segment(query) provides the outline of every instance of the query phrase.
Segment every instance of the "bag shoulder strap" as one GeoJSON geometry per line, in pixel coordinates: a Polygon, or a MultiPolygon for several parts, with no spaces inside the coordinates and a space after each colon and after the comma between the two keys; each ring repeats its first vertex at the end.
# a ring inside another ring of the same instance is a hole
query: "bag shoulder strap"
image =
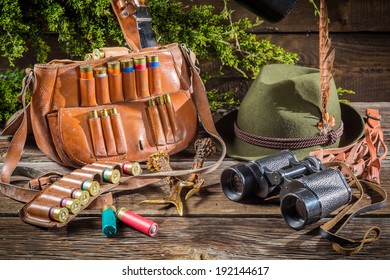
{"type": "Polygon", "coordinates": [[[1,171],[1,177],[0,175],[1,182],[8,183],[10,182],[10,178],[12,174],[19,162],[26,142],[28,129],[28,115],[26,103],[26,95],[28,90],[30,86],[34,86],[35,77],[32,69],[24,78],[22,84],[22,89],[20,95],[21,101],[23,106],[20,117],[21,119],[19,126],[16,131],[11,141],[5,158],[3,167],[1,171]]]}
{"type": "Polygon", "coordinates": [[[134,15],[137,9],[137,5],[138,1],[130,0],[125,1],[123,0],[111,0],[111,4],[119,23],[126,41],[129,46],[133,52],[138,52],[141,48],[141,44],[136,19],[134,15]]]}
{"type": "Polygon", "coordinates": [[[363,237],[357,240],[340,236],[341,230],[355,217],[363,213],[383,208],[387,206],[387,192],[378,184],[362,180],[358,180],[349,167],[345,164],[341,162],[331,162],[323,164],[327,167],[341,167],[344,171],[349,173],[351,180],[350,185],[358,190],[359,194],[355,202],[347,205],[334,217],[322,225],[320,227],[320,233],[322,237],[326,238],[332,242],[332,246],[335,251],[344,255],[350,255],[359,252],[365,244],[373,242],[380,237],[381,231],[379,227],[373,226],[367,229],[363,237]],[[368,188],[372,194],[373,191],[378,196],[373,203],[364,206],[363,200],[364,202],[367,192],[368,188]]]}

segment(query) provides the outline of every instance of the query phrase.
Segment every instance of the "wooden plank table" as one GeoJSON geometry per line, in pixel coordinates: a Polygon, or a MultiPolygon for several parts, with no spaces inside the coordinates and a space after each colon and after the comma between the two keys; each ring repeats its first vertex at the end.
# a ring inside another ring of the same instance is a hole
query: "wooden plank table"
{"type": "MultiPolygon", "coordinates": [[[[179,217],[174,207],[170,207],[141,203],[145,199],[160,198],[168,193],[168,188],[158,184],[131,191],[114,194],[115,206],[122,206],[151,219],[159,224],[159,233],[154,237],[149,237],[118,222],[118,234],[112,238],[105,237],[101,232],[101,223],[100,210],[85,210],[81,213],[65,227],[57,229],[44,229],[24,223],[17,214],[22,205],[0,194],[0,259],[247,259],[390,259],[390,206],[355,218],[345,231],[346,235],[357,236],[370,226],[377,225],[382,229],[382,235],[379,240],[366,246],[360,253],[348,257],[340,255],[333,250],[329,241],[319,236],[318,224],[312,225],[298,232],[288,227],[281,216],[277,198],[266,203],[256,202],[245,204],[231,202],[224,195],[219,184],[219,175],[224,168],[238,162],[226,157],[220,168],[206,177],[207,188],[184,203],[184,217],[179,217]]],[[[26,147],[21,164],[44,170],[71,171],[52,162],[37,149],[31,142],[26,147]]],[[[366,108],[379,108],[383,119],[382,126],[387,144],[390,140],[390,103],[352,103],[362,115],[366,108]]],[[[184,152],[172,157],[174,168],[189,167],[192,160],[189,153],[184,152]]],[[[389,161],[385,160],[381,173],[381,178],[384,189],[390,191],[390,176],[389,161]]],[[[9,142],[3,139],[0,143],[1,165],[9,142]]]]}

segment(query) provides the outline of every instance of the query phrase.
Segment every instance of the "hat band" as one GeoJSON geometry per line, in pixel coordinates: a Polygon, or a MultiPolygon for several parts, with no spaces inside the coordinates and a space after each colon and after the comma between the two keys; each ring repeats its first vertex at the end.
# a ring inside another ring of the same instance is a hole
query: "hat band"
{"type": "Polygon", "coordinates": [[[321,145],[326,145],[326,146],[334,144],[337,140],[343,133],[343,122],[341,122],[339,127],[337,130],[333,130],[328,133],[324,135],[318,135],[313,137],[295,138],[281,138],[265,137],[252,134],[242,130],[238,126],[236,122],[234,122],[234,132],[237,137],[242,140],[252,145],[276,149],[298,149],[316,146],[321,145]]]}

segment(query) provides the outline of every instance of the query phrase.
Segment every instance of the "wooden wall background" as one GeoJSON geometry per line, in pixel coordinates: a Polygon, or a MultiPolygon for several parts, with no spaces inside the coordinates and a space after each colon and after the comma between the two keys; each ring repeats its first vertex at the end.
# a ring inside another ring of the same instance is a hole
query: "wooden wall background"
{"type": "MultiPolygon", "coordinates": [[[[357,94],[345,96],[351,101],[390,101],[390,0],[327,0],[330,22],[330,36],[336,49],[336,57],[334,67],[334,75],[337,86],[353,90],[357,94]]],[[[318,26],[311,5],[308,0],[300,0],[288,16],[278,24],[272,24],[265,22],[252,31],[260,38],[265,38],[289,51],[297,53],[299,57],[298,65],[318,67],[318,26]]],[[[212,82],[222,88],[236,87],[241,91],[246,92],[248,84],[243,82],[236,73],[231,73],[220,80],[212,82]]],[[[240,6],[235,1],[229,0],[229,7],[235,11],[233,19],[237,19],[246,16],[252,20],[256,16],[240,6]]],[[[223,9],[223,0],[213,1],[217,9],[223,9]]],[[[207,3],[210,1],[198,0],[185,0],[189,3],[207,3]]]]}
{"type": "MultiPolygon", "coordinates": [[[[334,75],[337,86],[353,90],[357,94],[346,96],[351,101],[390,101],[390,0],[327,0],[330,21],[330,35],[336,50],[336,58],[334,68],[334,75]]],[[[265,22],[252,31],[260,38],[265,38],[289,51],[297,53],[299,57],[299,65],[318,67],[318,28],[311,4],[306,0],[300,0],[296,6],[288,16],[278,24],[272,24],[265,22]]],[[[225,77],[209,81],[206,86],[210,89],[215,87],[224,91],[234,88],[240,96],[245,94],[250,85],[251,81],[245,81],[238,73],[232,71],[225,73],[225,77]]],[[[254,19],[255,15],[239,5],[233,0],[229,0],[229,8],[234,9],[233,19],[237,20],[242,17],[254,19]]],[[[222,10],[224,4],[223,0],[181,0],[185,5],[208,4],[214,5],[217,10],[222,10]]],[[[56,35],[49,35],[52,49],[49,59],[60,58],[67,58],[56,43],[56,35]]],[[[19,64],[20,68],[34,64],[34,57],[26,56],[19,64]]],[[[207,71],[216,66],[210,62],[201,65],[202,71],[207,71]]],[[[0,68],[7,64],[4,59],[0,59],[0,68]]]]}

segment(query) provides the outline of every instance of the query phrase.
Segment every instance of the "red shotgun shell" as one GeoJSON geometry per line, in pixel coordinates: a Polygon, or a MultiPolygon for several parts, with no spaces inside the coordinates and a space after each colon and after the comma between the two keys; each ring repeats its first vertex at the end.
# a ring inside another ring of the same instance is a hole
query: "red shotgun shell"
{"type": "Polygon", "coordinates": [[[154,236],[158,231],[158,225],[152,221],[145,218],[122,207],[118,210],[117,215],[118,219],[120,220],[131,227],[145,234],[150,236],[154,236]]]}

